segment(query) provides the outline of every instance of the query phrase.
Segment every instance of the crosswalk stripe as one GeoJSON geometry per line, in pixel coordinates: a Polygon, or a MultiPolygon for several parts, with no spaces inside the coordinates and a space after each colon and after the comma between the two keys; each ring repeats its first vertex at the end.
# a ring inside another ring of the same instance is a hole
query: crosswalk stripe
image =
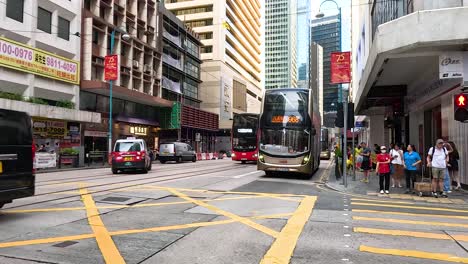
{"type": "Polygon", "coordinates": [[[385,200],[367,199],[355,198],[351,198],[352,201],[356,201],[373,202],[385,203],[396,204],[415,204],[411,202],[397,201],[385,200]]]}
{"type": "Polygon", "coordinates": [[[351,202],[352,205],[372,206],[381,207],[400,208],[414,209],[421,210],[438,211],[455,212],[468,213],[467,209],[462,210],[458,209],[443,208],[437,207],[427,207],[419,206],[399,205],[386,204],[372,203],[365,203],[355,202],[351,202]]]}
{"type": "Polygon", "coordinates": [[[438,260],[443,261],[461,263],[468,263],[468,258],[463,258],[448,254],[428,252],[423,251],[409,250],[390,249],[374,247],[367,246],[361,245],[359,249],[362,252],[366,252],[378,254],[390,255],[397,256],[410,257],[424,259],[438,260]]]}
{"type": "Polygon", "coordinates": [[[386,222],[389,223],[402,223],[406,224],[423,225],[444,226],[455,227],[459,227],[468,228],[468,224],[450,223],[441,222],[423,221],[406,220],[400,219],[379,218],[368,217],[352,216],[353,220],[368,221],[386,222]]]}
{"type": "Polygon", "coordinates": [[[385,214],[394,215],[414,216],[427,217],[446,218],[459,219],[463,219],[468,220],[468,216],[450,215],[430,214],[422,214],[412,213],[396,212],[388,211],[372,210],[352,209],[352,212],[363,213],[385,214]]]}

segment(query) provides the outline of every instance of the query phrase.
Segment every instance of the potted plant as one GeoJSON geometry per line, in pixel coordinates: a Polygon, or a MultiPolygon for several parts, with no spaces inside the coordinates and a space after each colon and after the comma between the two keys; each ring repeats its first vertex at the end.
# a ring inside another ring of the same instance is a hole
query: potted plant
{"type": "Polygon", "coordinates": [[[79,157],[79,151],[75,149],[71,148],[64,148],[60,150],[60,158],[59,167],[61,168],[62,165],[70,165],[73,167],[78,167],[79,157]]]}

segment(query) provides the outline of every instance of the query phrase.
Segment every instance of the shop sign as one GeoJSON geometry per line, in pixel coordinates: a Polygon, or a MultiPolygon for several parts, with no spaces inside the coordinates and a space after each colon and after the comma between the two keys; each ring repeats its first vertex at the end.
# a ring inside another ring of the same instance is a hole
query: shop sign
{"type": "Polygon", "coordinates": [[[53,138],[62,138],[67,135],[66,134],[67,130],[66,128],[67,122],[63,121],[54,121],[43,119],[39,119],[33,118],[33,128],[34,134],[39,134],[46,137],[53,138]]]}
{"type": "Polygon", "coordinates": [[[0,37],[0,66],[2,66],[16,70],[25,72],[74,84],[79,84],[79,62],[62,57],[56,55],[6,38],[0,37]]]}
{"type": "Polygon", "coordinates": [[[85,130],[84,132],[84,136],[87,137],[104,137],[104,138],[108,136],[108,132],[99,131],[95,131],[85,130]]]}
{"type": "Polygon", "coordinates": [[[442,79],[463,78],[463,53],[459,52],[448,52],[450,53],[446,53],[439,56],[439,74],[440,74],[439,78],[442,79]]]}
{"type": "Polygon", "coordinates": [[[56,155],[54,152],[53,154],[49,153],[45,153],[37,152],[35,155],[35,167],[39,169],[48,168],[52,168],[56,167],[56,155]]]}
{"type": "Polygon", "coordinates": [[[221,79],[220,96],[221,101],[220,118],[222,120],[228,120],[232,118],[232,83],[232,79],[226,77],[222,77],[221,79]]]}
{"type": "Polygon", "coordinates": [[[130,133],[135,135],[139,135],[146,136],[148,132],[148,128],[147,127],[135,126],[130,126],[130,133]]]}

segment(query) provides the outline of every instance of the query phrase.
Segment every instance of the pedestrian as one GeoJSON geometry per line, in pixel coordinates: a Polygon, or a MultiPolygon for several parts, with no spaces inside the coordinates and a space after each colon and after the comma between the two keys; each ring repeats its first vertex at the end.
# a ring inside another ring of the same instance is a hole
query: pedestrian
{"type": "Polygon", "coordinates": [[[444,140],[438,139],[435,146],[430,148],[428,153],[427,160],[428,167],[430,167],[432,172],[432,195],[437,198],[439,195],[437,192],[437,188],[439,187],[440,194],[444,197],[448,195],[443,191],[444,187],[443,184],[443,180],[445,175],[445,171],[447,167],[447,164],[449,160],[448,151],[444,147],[444,140]]]}
{"type": "Polygon", "coordinates": [[[361,145],[359,145],[355,148],[354,152],[355,158],[355,165],[356,169],[361,169],[362,159],[361,153],[362,151],[363,150],[361,145]]]}
{"type": "Polygon", "coordinates": [[[451,178],[449,170],[451,165],[450,162],[450,157],[453,151],[453,150],[450,144],[446,141],[445,143],[444,141],[444,148],[446,149],[449,156],[449,160],[447,163],[447,168],[445,169],[444,180],[444,192],[448,193],[452,193],[451,178]]]}
{"type": "Polygon", "coordinates": [[[455,145],[453,141],[450,141],[448,142],[451,147],[453,151],[449,155],[449,170],[451,173],[452,179],[453,181],[454,179],[457,184],[455,190],[460,190],[461,188],[460,176],[459,171],[459,166],[458,161],[460,158],[458,150],[455,145]]]}
{"type": "Polygon", "coordinates": [[[362,161],[361,168],[363,171],[363,179],[360,180],[365,183],[369,183],[369,172],[372,168],[371,159],[370,160],[371,151],[368,147],[367,149],[367,144],[364,142],[361,143],[362,153],[361,151],[362,161]]]}
{"type": "Polygon", "coordinates": [[[400,144],[395,144],[393,149],[391,149],[389,154],[392,158],[391,167],[391,174],[392,188],[395,188],[395,186],[398,186],[398,188],[402,188],[401,181],[401,177],[402,179],[404,171],[403,162],[403,152],[400,148],[400,144]]]}
{"type": "Polygon", "coordinates": [[[380,150],[380,154],[377,155],[377,163],[376,170],[379,176],[380,194],[384,194],[384,192],[389,195],[390,177],[390,163],[392,159],[392,157],[388,154],[385,146],[381,146],[380,150]]]}
{"type": "Polygon", "coordinates": [[[334,152],[335,156],[335,176],[337,181],[339,181],[341,178],[341,174],[342,174],[341,170],[341,166],[340,161],[342,157],[342,154],[339,143],[336,143],[334,152]]]}
{"type": "Polygon", "coordinates": [[[417,167],[422,161],[420,156],[415,150],[415,149],[414,145],[409,144],[407,148],[407,152],[404,153],[403,164],[403,165],[405,169],[406,183],[406,187],[407,189],[406,193],[414,192],[414,183],[416,180],[416,176],[418,168],[417,167]]]}

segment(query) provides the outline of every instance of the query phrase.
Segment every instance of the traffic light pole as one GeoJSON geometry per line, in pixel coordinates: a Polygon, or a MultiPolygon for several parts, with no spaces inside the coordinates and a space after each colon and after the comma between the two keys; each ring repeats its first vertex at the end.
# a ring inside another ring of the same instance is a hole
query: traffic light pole
{"type": "MultiPolygon", "coordinates": [[[[347,188],[348,183],[347,180],[347,162],[348,158],[347,153],[347,119],[348,110],[347,97],[343,97],[343,112],[344,116],[343,139],[343,148],[342,152],[343,160],[343,175],[342,173],[344,187],[347,188]]],[[[343,90],[343,87],[340,88],[343,90]]]]}

